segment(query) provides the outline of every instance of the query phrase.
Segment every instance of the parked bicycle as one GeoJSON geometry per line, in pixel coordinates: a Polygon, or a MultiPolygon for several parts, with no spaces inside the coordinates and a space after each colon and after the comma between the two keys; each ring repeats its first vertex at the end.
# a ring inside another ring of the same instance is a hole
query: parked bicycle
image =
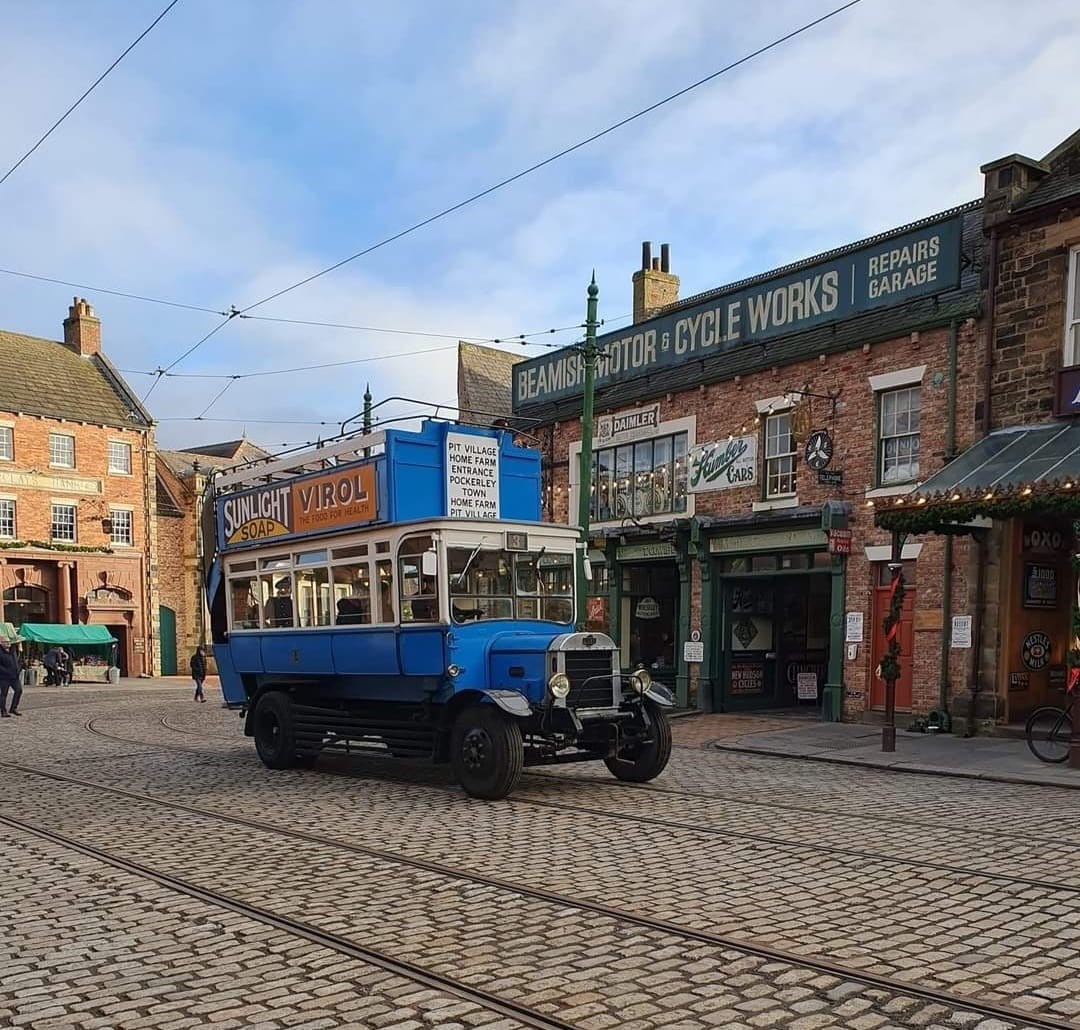
{"type": "Polygon", "coordinates": [[[1032,712],[1026,724],[1026,737],[1028,745],[1034,755],[1042,761],[1049,763],[1063,763],[1068,759],[1072,734],[1072,710],[1075,704],[1077,694],[1075,685],[1070,689],[1065,709],[1052,706],[1040,707],[1032,712]]]}

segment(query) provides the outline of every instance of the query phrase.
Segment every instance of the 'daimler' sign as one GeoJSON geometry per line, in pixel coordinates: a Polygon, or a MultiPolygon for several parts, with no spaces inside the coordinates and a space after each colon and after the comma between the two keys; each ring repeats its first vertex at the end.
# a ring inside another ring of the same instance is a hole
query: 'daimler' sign
{"type": "MultiPolygon", "coordinates": [[[[595,385],[601,387],[756,343],[955,288],[960,282],[961,217],[953,217],[878,241],[802,269],[721,293],[696,304],[599,338],[595,385]]],[[[584,367],[578,350],[569,348],[514,365],[513,376],[513,408],[580,394],[584,379],[584,367]]]]}
{"type": "Polygon", "coordinates": [[[447,432],[446,441],[447,513],[452,518],[499,519],[499,502],[500,479],[499,474],[499,443],[497,439],[447,432]]]}

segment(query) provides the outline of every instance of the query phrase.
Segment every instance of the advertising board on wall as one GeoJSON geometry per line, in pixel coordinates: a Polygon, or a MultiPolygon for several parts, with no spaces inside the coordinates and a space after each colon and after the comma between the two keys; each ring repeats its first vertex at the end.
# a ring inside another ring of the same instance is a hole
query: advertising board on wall
{"type": "MultiPolygon", "coordinates": [[[[793,272],[781,273],[749,285],[735,286],[695,304],[599,338],[595,381],[598,388],[782,336],[955,288],[960,279],[961,217],[952,217],[871,243],[793,272]]],[[[585,368],[579,350],[567,348],[513,366],[513,409],[581,394],[585,368]]]]}
{"type": "Polygon", "coordinates": [[[594,446],[599,446],[617,439],[621,442],[627,442],[655,435],[660,425],[660,404],[654,404],[650,406],[600,417],[595,422],[594,446]]]}
{"type": "Polygon", "coordinates": [[[747,435],[723,441],[698,445],[689,451],[687,489],[691,492],[715,491],[753,485],[757,483],[757,436],[747,435]]]}

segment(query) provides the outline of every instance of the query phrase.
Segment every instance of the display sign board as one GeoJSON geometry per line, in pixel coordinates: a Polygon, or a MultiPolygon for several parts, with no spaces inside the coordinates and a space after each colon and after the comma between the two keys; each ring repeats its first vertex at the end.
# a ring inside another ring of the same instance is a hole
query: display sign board
{"type": "Polygon", "coordinates": [[[1053,553],[1063,551],[1067,543],[1065,534],[1062,530],[1054,528],[1046,528],[1024,524],[1022,538],[1022,551],[1029,552],[1053,553]]]}
{"type": "Polygon", "coordinates": [[[658,403],[647,407],[600,417],[596,420],[595,429],[594,446],[600,446],[617,439],[624,442],[656,435],[660,424],[660,407],[658,403]]]}
{"type": "Polygon", "coordinates": [[[221,503],[222,533],[226,544],[237,544],[341,526],[365,524],[377,518],[376,478],[374,465],[362,465],[343,471],[299,479],[292,483],[274,484],[224,499],[221,503]]]}
{"type": "MultiPolygon", "coordinates": [[[[749,285],[735,286],[694,304],[599,338],[595,383],[599,388],[776,338],[955,288],[960,281],[961,217],[953,217],[866,245],[793,272],[781,273],[749,285]]],[[[513,409],[582,393],[584,379],[584,363],[578,348],[566,348],[513,366],[513,409]]]]}
{"type": "Polygon", "coordinates": [[[818,678],[816,674],[812,672],[800,672],[797,676],[797,696],[798,700],[816,700],[818,696],[818,678]]]}
{"type": "Polygon", "coordinates": [[[683,657],[685,663],[702,663],[704,660],[704,644],[700,641],[685,641],[683,657]]]}
{"type": "Polygon", "coordinates": [[[608,599],[603,596],[592,596],[587,598],[586,605],[586,621],[607,623],[607,605],[608,599]]]}
{"type": "Polygon", "coordinates": [[[726,554],[746,552],[776,551],[807,548],[822,548],[827,542],[825,532],[820,529],[790,529],[758,533],[723,535],[709,537],[709,552],[726,554]]]}
{"type": "Polygon", "coordinates": [[[848,529],[834,529],[828,531],[828,549],[830,554],[845,555],[850,555],[852,552],[852,531],[848,529]]]}
{"type": "Polygon", "coordinates": [[[617,548],[616,557],[618,561],[628,561],[673,558],[677,557],[677,552],[675,546],[665,542],[652,544],[632,544],[622,545],[617,548]]]}
{"type": "Polygon", "coordinates": [[[845,641],[849,643],[859,643],[863,642],[863,612],[848,612],[846,616],[846,630],[845,641]]]}
{"type": "Polygon", "coordinates": [[[753,435],[744,435],[729,440],[699,445],[690,450],[688,456],[689,466],[687,488],[689,492],[701,492],[721,490],[757,484],[757,437],[753,435]]]}
{"type": "Polygon", "coordinates": [[[499,441],[495,439],[456,433],[446,433],[447,513],[449,517],[469,519],[499,519],[499,441]]]}
{"type": "Polygon", "coordinates": [[[731,670],[730,691],[731,695],[751,695],[764,693],[765,687],[765,672],[764,665],[757,661],[740,661],[736,659],[732,664],[731,670]]]}
{"type": "Polygon", "coordinates": [[[844,483],[844,469],[824,469],[817,472],[817,479],[818,485],[833,487],[843,487],[844,483]]]}
{"type": "Polygon", "coordinates": [[[952,617],[951,640],[951,647],[958,649],[968,649],[972,647],[972,618],[969,614],[952,617]]]}
{"type": "Polygon", "coordinates": [[[1057,607],[1058,600],[1057,587],[1057,567],[1053,565],[1030,563],[1024,563],[1022,607],[1032,609],[1053,609],[1057,607]]]}
{"type": "Polygon", "coordinates": [[[1028,673],[1024,672],[1011,672],[1009,678],[1009,691],[1020,691],[1029,689],[1030,683],[1030,677],[1028,673]]]}

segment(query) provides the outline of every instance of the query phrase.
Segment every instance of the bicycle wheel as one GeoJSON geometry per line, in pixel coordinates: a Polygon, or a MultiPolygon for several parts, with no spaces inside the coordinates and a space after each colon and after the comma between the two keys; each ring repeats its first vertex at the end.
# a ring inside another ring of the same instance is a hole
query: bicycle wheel
{"type": "Polygon", "coordinates": [[[1072,729],[1072,724],[1068,713],[1060,708],[1052,707],[1044,707],[1035,710],[1029,718],[1026,727],[1027,742],[1033,754],[1043,762],[1052,763],[1063,763],[1068,759],[1072,729]]]}

